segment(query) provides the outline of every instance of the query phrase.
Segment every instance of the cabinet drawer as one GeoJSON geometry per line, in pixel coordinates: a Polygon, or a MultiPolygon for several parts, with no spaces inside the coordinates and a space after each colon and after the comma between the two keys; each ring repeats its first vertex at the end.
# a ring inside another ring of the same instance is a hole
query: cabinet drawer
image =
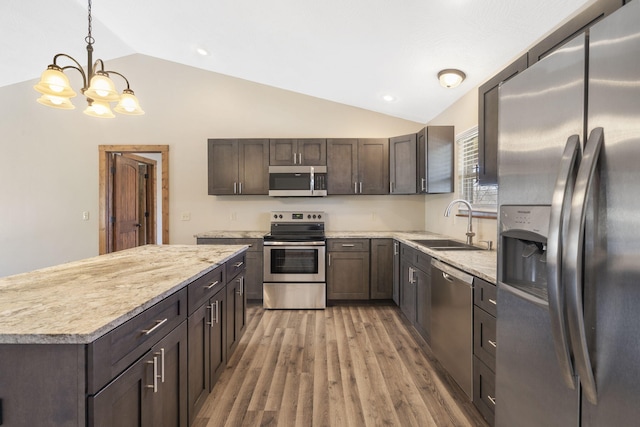
{"type": "Polygon", "coordinates": [[[474,304],[494,316],[496,316],[497,300],[496,286],[476,277],[474,279],[474,304]]]}
{"type": "Polygon", "coordinates": [[[88,393],[93,394],[134,362],[184,320],[186,319],[187,305],[187,289],[184,288],[154,305],[92,343],[88,347],[88,393]]]}
{"type": "Polygon", "coordinates": [[[228,282],[232,280],[235,276],[246,268],[246,252],[242,252],[241,254],[235,256],[226,262],[226,281],[228,282]]]}
{"type": "Polygon", "coordinates": [[[263,239],[239,238],[197,238],[197,244],[222,245],[250,245],[247,251],[252,252],[263,251],[263,239]]]}
{"type": "Polygon", "coordinates": [[[419,251],[411,247],[404,244],[400,244],[400,250],[401,258],[402,258],[406,260],[410,263],[414,265],[417,264],[417,259],[419,251]]]}
{"type": "Polygon", "coordinates": [[[369,239],[330,239],[327,243],[327,251],[340,251],[363,252],[369,252],[369,239]]]}
{"type": "Polygon", "coordinates": [[[418,268],[430,276],[431,266],[431,256],[428,255],[420,251],[417,251],[416,264],[415,264],[417,268],[418,268]]]}
{"type": "Polygon", "coordinates": [[[225,286],[226,282],[225,277],[225,265],[220,265],[213,270],[207,273],[203,276],[188,285],[188,315],[190,315],[203,304],[220,289],[225,286]]]}
{"type": "Polygon", "coordinates": [[[474,354],[484,362],[489,368],[495,372],[495,362],[497,342],[496,339],[496,318],[492,316],[483,310],[475,307],[474,312],[474,354]]]}
{"type": "Polygon", "coordinates": [[[474,389],[473,402],[483,416],[492,427],[494,424],[494,418],[496,401],[495,400],[495,374],[479,359],[474,357],[473,365],[474,371],[474,389]]]}

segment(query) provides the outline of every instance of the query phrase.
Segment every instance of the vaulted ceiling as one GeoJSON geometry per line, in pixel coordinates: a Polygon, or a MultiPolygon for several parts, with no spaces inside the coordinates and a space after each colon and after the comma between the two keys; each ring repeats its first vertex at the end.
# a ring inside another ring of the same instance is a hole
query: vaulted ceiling
{"type": "MultiPolygon", "coordinates": [[[[488,78],[532,44],[568,18],[591,4],[593,0],[197,0],[95,0],[92,6],[95,58],[108,59],[139,53],[276,87],[423,123],[427,122],[464,94],[488,78]],[[438,70],[456,67],[466,73],[467,80],[456,89],[443,89],[437,81],[438,70]],[[198,47],[209,52],[204,56],[197,53],[198,47]],[[391,103],[381,99],[385,95],[393,96],[391,103]]],[[[84,65],[86,61],[87,5],[86,0],[0,0],[0,87],[37,78],[57,53],[69,53],[84,65]]]]}

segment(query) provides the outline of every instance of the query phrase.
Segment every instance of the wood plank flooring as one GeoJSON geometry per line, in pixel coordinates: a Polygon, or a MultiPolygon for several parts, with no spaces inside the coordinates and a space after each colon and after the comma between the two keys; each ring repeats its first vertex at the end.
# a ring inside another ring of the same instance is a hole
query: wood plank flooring
{"type": "Polygon", "coordinates": [[[247,329],[227,367],[195,420],[194,427],[243,426],[460,426],[487,426],[466,396],[433,358],[429,349],[421,338],[407,323],[397,307],[389,305],[335,305],[323,310],[265,310],[258,306],[249,306],[247,329]]]}

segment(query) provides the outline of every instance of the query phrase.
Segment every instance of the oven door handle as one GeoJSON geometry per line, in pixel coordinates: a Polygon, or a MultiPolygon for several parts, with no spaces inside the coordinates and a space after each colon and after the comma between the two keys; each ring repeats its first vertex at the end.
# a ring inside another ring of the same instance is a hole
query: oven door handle
{"type": "Polygon", "coordinates": [[[312,246],[310,247],[326,246],[326,242],[312,242],[314,241],[308,242],[295,242],[273,241],[264,241],[263,244],[265,246],[312,246]]]}

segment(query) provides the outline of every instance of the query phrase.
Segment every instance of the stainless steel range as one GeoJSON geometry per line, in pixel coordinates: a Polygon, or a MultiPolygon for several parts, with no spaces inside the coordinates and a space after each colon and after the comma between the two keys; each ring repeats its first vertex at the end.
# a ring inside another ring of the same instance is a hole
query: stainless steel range
{"type": "Polygon", "coordinates": [[[326,252],[325,229],[325,213],[316,211],[273,211],[271,215],[271,232],[264,236],[264,268],[263,301],[264,307],[270,309],[322,309],[326,307],[326,285],[325,258],[326,252]]]}

